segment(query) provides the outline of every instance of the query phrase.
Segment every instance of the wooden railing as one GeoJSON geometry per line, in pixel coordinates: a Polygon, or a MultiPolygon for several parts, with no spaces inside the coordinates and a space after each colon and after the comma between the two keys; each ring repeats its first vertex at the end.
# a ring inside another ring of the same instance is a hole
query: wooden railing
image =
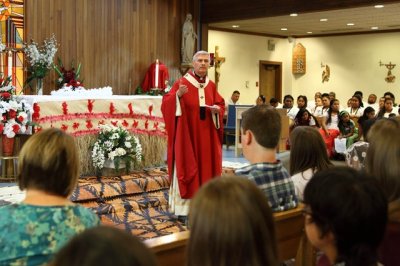
{"type": "MultiPolygon", "coordinates": [[[[278,251],[278,257],[281,262],[294,258],[296,258],[296,266],[308,266],[315,265],[315,252],[305,235],[304,230],[304,218],[301,211],[303,206],[300,206],[295,209],[283,212],[274,213],[278,251]]],[[[145,242],[146,245],[151,248],[156,255],[158,261],[158,265],[163,266],[181,266],[185,265],[186,255],[186,248],[189,238],[189,231],[185,231],[169,235],[147,240],[145,242]]]]}

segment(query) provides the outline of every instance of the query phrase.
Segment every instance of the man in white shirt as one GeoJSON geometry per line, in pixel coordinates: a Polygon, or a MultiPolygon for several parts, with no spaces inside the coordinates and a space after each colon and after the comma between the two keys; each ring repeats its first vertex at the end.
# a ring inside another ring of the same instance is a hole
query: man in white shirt
{"type": "Polygon", "coordinates": [[[240,103],[238,101],[240,97],[240,92],[238,90],[234,90],[232,94],[230,99],[227,100],[225,104],[226,105],[225,108],[225,115],[226,117],[229,107],[229,105],[239,105],[240,103]]]}

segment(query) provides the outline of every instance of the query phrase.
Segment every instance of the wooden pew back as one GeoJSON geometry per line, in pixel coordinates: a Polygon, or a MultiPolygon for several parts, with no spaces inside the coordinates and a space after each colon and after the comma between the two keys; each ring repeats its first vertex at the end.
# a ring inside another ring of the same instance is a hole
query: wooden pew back
{"type": "MultiPolygon", "coordinates": [[[[315,254],[314,250],[306,239],[304,231],[304,218],[301,211],[303,207],[301,205],[295,209],[283,212],[274,213],[276,235],[278,248],[278,259],[282,262],[296,257],[296,265],[300,265],[304,266],[311,265],[315,265],[315,254]]],[[[185,266],[186,247],[189,239],[189,231],[185,231],[152,239],[146,240],[145,243],[155,253],[160,266],[185,266]]]]}

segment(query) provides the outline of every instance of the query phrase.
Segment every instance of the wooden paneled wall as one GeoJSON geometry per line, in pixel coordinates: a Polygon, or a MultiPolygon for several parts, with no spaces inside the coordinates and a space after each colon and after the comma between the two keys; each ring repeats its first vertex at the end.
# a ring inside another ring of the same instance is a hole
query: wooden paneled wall
{"type": "MultiPolygon", "coordinates": [[[[59,44],[59,50],[56,55],[60,57],[67,66],[74,60],[82,63],[81,76],[84,80],[84,87],[89,88],[112,86],[114,94],[132,94],[141,83],[149,66],[157,59],[163,62],[168,68],[172,79],[178,78],[180,74],[179,68],[180,64],[181,30],[187,13],[192,13],[195,28],[199,13],[198,0],[193,1],[189,0],[35,0],[26,2],[26,40],[33,39],[37,42],[41,42],[54,33],[59,44]]],[[[55,87],[56,73],[52,70],[45,79],[44,94],[49,94],[55,87]]]]}

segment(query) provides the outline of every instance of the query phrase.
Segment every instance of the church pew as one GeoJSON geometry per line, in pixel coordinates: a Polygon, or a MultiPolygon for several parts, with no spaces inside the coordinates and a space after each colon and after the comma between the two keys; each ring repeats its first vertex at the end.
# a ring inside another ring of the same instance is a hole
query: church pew
{"type": "MultiPolygon", "coordinates": [[[[281,262],[294,258],[296,258],[296,265],[300,265],[304,266],[315,265],[315,252],[305,235],[304,230],[304,218],[301,211],[303,206],[300,206],[295,209],[277,213],[274,213],[276,232],[276,236],[278,248],[278,257],[281,262]]],[[[160,266],[176,266],[185,265],[186,247],[189,237],[189,231],[186,231],[147,240],[145,240],[145,244],[155,253],[160,266]]]]}

